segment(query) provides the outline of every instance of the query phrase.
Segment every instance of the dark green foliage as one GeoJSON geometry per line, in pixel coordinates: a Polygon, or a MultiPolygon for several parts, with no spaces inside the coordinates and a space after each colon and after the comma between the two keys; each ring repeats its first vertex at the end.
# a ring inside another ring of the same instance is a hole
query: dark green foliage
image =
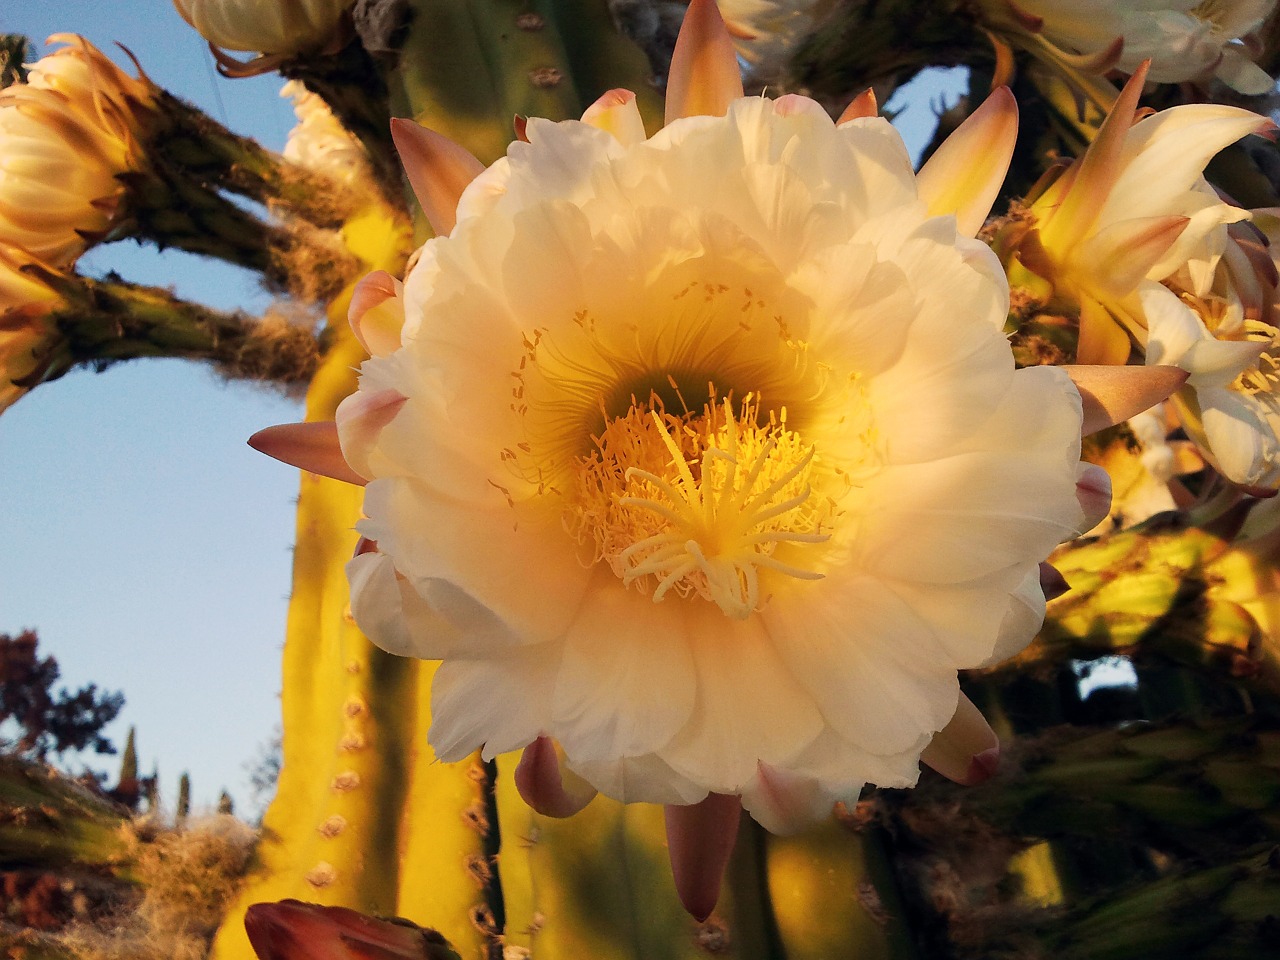
{"type": "Polygon", "coordinates": [[[16,738],[0,737],[0,748],[33,760],[44,760],[49,754],[90,749],[99,754],[114,754],[116,748],[101,732],[119,713],[124,703],[123,694],[101,692],[92,682],[73,693],[62,687],[55,695],[52,688],[60,675],[59,665],[53,656],[40,657],[37,652],[38,638],[34,631],[26,630],[14,637],[0,633],[0,724],[12,722],[17,728],[16,738]]]}

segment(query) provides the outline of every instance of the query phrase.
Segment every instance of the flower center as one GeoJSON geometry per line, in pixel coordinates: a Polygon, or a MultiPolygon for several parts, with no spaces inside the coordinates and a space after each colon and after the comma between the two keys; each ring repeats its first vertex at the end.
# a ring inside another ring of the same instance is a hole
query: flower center
{"type": "Polygon", "coordinates": [[[731,398],[718,399],[713,395],[700,412],[671,415],[655,393],[644,404],[633,400],[626,414],[607,419],[603,430],[593,438],[595,450],[576,461],[575,488],[567,518],[569,529],[582,543],[594,542],[595,559],[606,561],[623,582],[651,592],[656,602],[672,591],[683,597],[696,595],[716,603],[726,615],[743,620],[762,605],[760,571],[764,569],[801,580],[821,579],[822,574],[796,564],[796,554],[829,538],[822,529],[834,509],[829,501],[811,496],[810,476],[815,454],[787,424],[786,408],[762,416],[758,397],[748,394],[735,412],[731,398]]]}

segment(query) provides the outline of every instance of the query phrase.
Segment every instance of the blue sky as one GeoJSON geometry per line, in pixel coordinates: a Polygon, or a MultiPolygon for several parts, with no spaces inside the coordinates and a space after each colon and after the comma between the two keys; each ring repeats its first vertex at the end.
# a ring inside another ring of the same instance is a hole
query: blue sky
{"type": "MultiPolygon", "coordinates": [[[[32,392],[0,418],[0,499],[6,549],[0,552],[0,632],[37,628],[43,651],[56,655],[68,686],[91,682],[126,694],[126,708],[110,734],[122,746],[128,724],[136,724],[143,772],[158,764],[162,790],[172,803],[181,771],[191,770],[196,804],[212,804],[225,786],[244,808],[250,797],[245,766],[278,723],[279,654],[289,584],[297,474],[250,451],[244,438],[264,424],[301,419],[301,405],[260,388],[225,383],[200,365],[174,361],[145,361],[118,366],[101,375],[81,370],[32,392]]],[[[165,0],[64,1],[53,4],[8,4],[0,28],[26,34],[41,46],[49,33],[78,31],[122,63],[116,41],[130,48],[155,82],[196,103],[229,126],[279,150],[294,120],[290,106],[278,97],[279,77],[229,81],[216,76],[206,46],[165,0]]],[[[193,257],[122,242],[94,250],[79,263],[85,274],[115,269],[131,281],[175,287],[181,295],[219,307],[259,310],[269,301],[249,273],[193,257]]],[[[114,772],[114,758],[90,760],[114,772]]]]}
{"type": "MultiPolygon", "coordinates": [[[[278,723],[279,660],[289,585],[297,473],[250,451],[244,439],[263,425],[301,419],[301,404],[260,388],[225,383],[200,365],[171,360],[122,364],[101,375],[80,370],[32,392],[0,419],[0,521],[5,549],[0,552],[0,633],[37,628],[43,650],[58,657],[67,686],[92,682],[127,695],[125,711],[109,733],[122,746],[128,725],[137,726],[142,771],[158,766],[162,793],[172,804],[182,770],[191,771],[195,804],[211,805],[224,787],[249,812],[248,766],[278,723]]],[[[27,34],[44,53],[43,39],[54,32],[79,32],[124,65],[116,41],[130,48],[154,81],[202,108],[234,130],[280,150],[294,119],[275,76],[232,81],[218,77],[204,43],[164,0],[60,0],[52,4],[8,3],[0,29],[27,34]]],[[[123,242],[96,249],[80,261],[80,271],[95,275],[112,268],[134,282],[173,287],[182,296],[223,308],[261,309],[269,302],[251,274],[188,256],[123,242]]],[[[914,153],[927,136],[932,102],[958,82],[954,73],[925,82],[899,119],[914,153]]],[[[92,759],[90,765],[115,771],[114,758],[92,759]]]]}

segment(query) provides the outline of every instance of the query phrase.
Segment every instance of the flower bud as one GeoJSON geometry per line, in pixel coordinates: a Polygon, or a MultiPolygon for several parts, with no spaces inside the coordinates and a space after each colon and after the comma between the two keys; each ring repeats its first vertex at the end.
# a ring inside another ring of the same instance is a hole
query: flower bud
{"type": "Polygon", "coordinates": [[[257,903],[248,908],[244,923],[251,945],[260,960],[355,960],[375,956],[391,960],[457,960],[457,955],[439,933],[401,920],[381,920],[343,907],[330,907],[293,900],[284,900],[274,903],[257,903]]]}
{"type": "Polygon", "coordinates": [[[58,294],[36,274],[21,269],[33,261],[20,251],[0,245],[0,412],[4,411],[25,393],[47,364],[47,358],[61,339],[55,326],[49,318],[49,313],[59,299],[58,294]]]}
{"type": "Polygon", "coordinates": [[[322,98],[311,92],[299,81],[291,80],[282,87],[280,96],[291,99],[299,122],[289,133],[283,153],[285,158],[311,171],[322,174],[347,186],[369,181],[373,176],[367,152],[337,119],[322,98]]]}
{"type": "Polygon", "coordinates": [[[287,55],[325,47],[334,35],[342,16],[352,5],[355,0],[173,0],[180,15],[212,45],[232,50],[287,55]]]}

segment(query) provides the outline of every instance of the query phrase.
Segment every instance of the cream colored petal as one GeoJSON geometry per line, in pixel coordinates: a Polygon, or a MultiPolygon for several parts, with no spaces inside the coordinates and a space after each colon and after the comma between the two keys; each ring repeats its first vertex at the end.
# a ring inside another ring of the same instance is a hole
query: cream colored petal
{"type": "Polygon", "coordinates": [[[403,284],[384,271],[374,271],[358,282],[354,290],[348,312],[348,320],[357,339],[371,356],[385,356],[401,346],[401,333],[404,323],[403,284]]]}
{"type": "Polygon", "coordinates": [[[1018,586],[1009,596],[992,652],[986,660],[976,665],[981,668],[1002,662],[1019,653],[1033,640],[1043,624],[1046,606],[1041,570],[1037,568],[1027,573],[1018,586]]]}
{"type": "Polygon", "coordinates": [[[573,770],[596,787],[601,793],[625,803],[692,804],[704,799],[708,794],[707,788],[697,780],[679,773],[655,754],[633,757],[611,758],[599,761],[579,761],[565,755],[573,770]]]}
{"type": "Polygon", "coordinates": [[[636,95],[631,91],[623,89],[612,89],[601,95],[583,114],[581,121],[609,133],[624,146],[629,147],[645,141],[646,137],[643,121],[636,103],[636,95]]]}
{"type": "Polygon", "coordinates": [[[357,525],[362,535],[372,538],[431,603],[430,582],[442,580],[473,601],[477,610],[488,611],[529,645],[559,639],[574,619],[592,574],[579,563],[575,543],[565,532],[559,511],[539,504],[509,504],[501,491],[485,483],[491,502],[460,504],[443,496],[418,479],[394,477],[377,479],[366,487],[365,510],[369,517],[357,525]]]}
{"type": "Polygon", "coordinates": [[[1261,96],[1274,90],[1276,81],[1269,73],[1255,63],[1239,49],[1233,46],[1226,46],[1215,73],[1217,77],[1237,92],[1252,96],[1261,96]]]}
{"type": "Polygon", "coordinates": [[[1071,476],[1064,476],[1063,464],[1039,451],[1026,455],[1017,449],[997,452],[960,454],[935,461],[895,466],[867,483],[867,509],[854,548],[854,556],[861,569],[881,572],[888,577],[949,585],[986,576],[1017,562],[1040,561],[1059,543],[1080,534],[1080,513],[1071,476]],[[902,530],[929,529],[929,538],[903,536],[902,530]]]}
{"type": "Polygon", "coordinates": [[[1174,395],[1174,405],[1185,428],[1207,459],[1228,479],[1242,486],[1269,489],[1280,487],[1280,414],[1242,392],[1221,387],[1208,387],[1197,390],[1185,388],[1174,395]]]}
{"type": "Polygon", "coordinates": [[[467,638],[458,628],[434,611],[403,578],[398,576],[391,559],[375,551],[358,555],[348,562],[346,570],[351,590],[351,614],[363,633],[383,650],[398,656],[433,659],[449,656],[465,646],[467,638]]]}
{"type": "Polygon", "coordinates": [[[1254,368],[1269,345],[1260,341],[1221,341],[1214,338],[1198,315],[1170,290],[1158,284],[1150,283],[1139,294],[1148,326],[1147,365],[1165,364],[1179,367],[1189,373],[1187,383],[1189,387],[1226,386],[1247,370],[1254,368]]]}
{"type": "Polygon", "coordinates": [[[1091,289],[1104,291],[1117,299],[1128,296],[1168,252],[1188,226],[1190,218],[1178,215],[1125,220],[1108,224],[1085,240],[1073,255],[1088,273],[1091,289]]]}
{"type": "MultiPolygon", "coordinates": [[[[905,755],[912,764],[922,740],[943,727],[952,714],[957,688],[955,663],[942,648],[931,627],[895,595],[885,590],[879,578],[841,576],[837,591],[829,573],[825,590],[813,589],[797,609],[775,603],[761,613],[788,677],[796,677],[820,710],[828,728],[861,749],[882,758],[905,755]],[[859,611],[856,619],[848,616],[850,608],[859,611]]],[[[790,768],[791,762],[760,756],[767,762],[790,768]]],[[[875,779],[865,771],[852,771],[851,777],[875,779]]],[[[755,774],[754,765],[742,782],[747,782],[755,774]]],[[[755,698],[738,709],[752,709],[755,698]]]]}
{"type": "Polygon", "coordinates": [[[1213,104],[1193,104],[1173,107],[1144,118],[1132,127],[1122,143],[1123,169],[1115,172],[1099,219],[1103,223],[1154,215],[1187,213],[1180,205],[1183,199],[1195,186],[1209,160],[1223,148],[1249,134],[1273,128],[1272,121],[1257,114],[1235,107],[1213,104]]]}
{"type": "Polygon", "coordinates": [[[934,356],[931,362],[921,362],[921,355],[930,353],[930,323],[913,324],[898,364],[868,382],[868,396],[878,432],[884,439],[884,455],[894,465],[934,460],[976,430],[1007,390],[1015,373],[1006,341],[983,323],[958,332],[943,357],[934,356]]]}
{"type": "Polygon", "coordinates": [[[344,399],[336,409],[335,420],[344,459],[359,475],[371,480],[377,475],[370,465],[370,455],[382,430],[393,420],[407,399],[394,388],[377,391],[360,390],[344,399]]]}
{"type": "Polygon", "coordinates": [[[1017,137],[1018,115],[1016,102],[1008,87],[999,87],[945,140],[921,168],[917,176],[917,185],[921,198],[927,202],[930,216],[955,214],[959,234],[973,238],[981,228],[1004,181],[1017,137]]]}
{"type": "Polygon", "coordinates": [[[552,731],[578,763],[627,756],[638,756],[658,751],[671,740],[693,711],[697,676],[690,648],[695,639],[688,633],[681,601],[657,603],[638,591],[624,588],[610,570],[599,571],[576,619],[568,626],[564,642],[563,664],[555,687],[552,731]]]}
{"type": "Polygon", "coordinates": [[[959,784],[969,786],[984,782],[995,773],[999,761],[1000,747],[999,740],[981,713],[965,695],[961,694],[954,717],[935,737],[921,755],[921,761],[939,773],[959,784]]]}
{"type": "Polygon", "coordinates": [[[550,692],[554,683],[558,657],[556,644],[516,647],[497,659],[482,661],[447,659],[437,669],[432,682],[431,699],[432,724],[428,732],[428,741],[439,760],[454,763],[482,747],[484,759],[491,759],[498,754],[522,748],[535,740],[549,725],[550,692]]]}
{"type": "Polygon", "coordinates": [[[771,833],[778,835],[796,834],[830,816],[837,797],[816,778],[799,776],[786,770],[759,763],[757,777],[744,787],[741,797],[743,808],[762,826],[771,833]]]}
{"type": "Polygon", "coordinates": [[[758,761],[784,766],[822,731],[822,719],[811,695],[798,683],[786,657],[782,657],[757,617],[732,622],[712,603],[698,602],[684,605],[697,680],[695,701],[689,719],[675,739],[658,753],[676,770],[715,791],[736,793],[756,775],[758,761]]]}
{"type": "MultiPolygon", "coordinates": [[[[911,608],[917,617],[928,625],[936,643],[959,669],[971,669],[992,659],[999,647],[999,639],[1006,627],[1008,598],[1023,589],[1024,581],[1038,573],[1038,565],[1033,561],[1009,566],[983,577],[952,584],[927,584],[899,579],[878,578],[883,588],[911,608]]],[[[1024,647],[1035,634],[1033,630],[1020,638],[1024,647]]],[[[875,779],[868,773],[865,779],[875,779]]]]}

